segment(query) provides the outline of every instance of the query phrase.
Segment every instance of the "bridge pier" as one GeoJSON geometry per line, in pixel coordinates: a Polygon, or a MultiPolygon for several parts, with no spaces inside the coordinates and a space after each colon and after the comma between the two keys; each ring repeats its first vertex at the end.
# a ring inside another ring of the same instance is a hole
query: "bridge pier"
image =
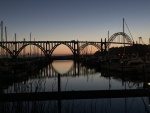
{"type": "Polygon", "coordinates": [[[106,37],[104,43],[102,39],[101,40],[101,53],[103,57],[106,55],[107,48],[106,41],[106,37]]]}
{"type": "Polygon", "coordinates": [[[76,61],[79,57],[79,44],[78,39],[77,41],[73,41],[73,52],[74,58],[76,61]]]}

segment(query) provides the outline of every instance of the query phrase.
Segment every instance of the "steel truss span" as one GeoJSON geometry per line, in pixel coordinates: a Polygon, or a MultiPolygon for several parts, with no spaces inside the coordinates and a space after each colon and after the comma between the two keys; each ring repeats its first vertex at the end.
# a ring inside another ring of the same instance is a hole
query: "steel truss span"
{"type": "MultiPolygon", "coordinates": [[[[114,34],[108,40],[107,42],[109,42],[109,43],[107,43],[107,47],[110,47],[111,44],[113,43],[113,41],[117,38],[117,36],[120,36],[121,35],[123,37],[124,40],[123,40],[123,42],[120,42],[120,44],[123,44],[123,43],[131,45],[133,44],[133,40],[125,33],[124,32],[118,32],[114,34]],[[125,42],[125,41],[127,41],[125,42]],[[126,42],[127,42],[127,43],[126,42]]],[[[119,42],[115,42],[119,44],[119,42]]]]}

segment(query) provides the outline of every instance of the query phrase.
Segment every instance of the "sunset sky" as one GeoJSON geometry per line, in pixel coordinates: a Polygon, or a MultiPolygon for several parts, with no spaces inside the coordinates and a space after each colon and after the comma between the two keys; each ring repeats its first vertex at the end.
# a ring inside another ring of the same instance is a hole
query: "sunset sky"
{"type": "MultiPolygon", "coordinates": [[[[3,21],[5,26],[7,27],[8,36],[8,40],[14,40],[14,34],[17,33],[17,40],[23,40],[24,37],[27,40],[29,40],[30,32],[32,32],[32,39],[44,41],[62,41],[66,40],[67,41],[71,40],[88,41],[100,41],[101,38],[107,38],[107,32],[110,31],[110,36],[117,32],[122,31],[122,20],[124,17],[126,21],[134,40],[138,42],[138,37],[142,37],[144,42],[147,43],[150,37],[150,0],[0,0],[0,21],[3,21]]],[[[126,26],[125,27],[125,32],[130,36],[126,26]]]]}

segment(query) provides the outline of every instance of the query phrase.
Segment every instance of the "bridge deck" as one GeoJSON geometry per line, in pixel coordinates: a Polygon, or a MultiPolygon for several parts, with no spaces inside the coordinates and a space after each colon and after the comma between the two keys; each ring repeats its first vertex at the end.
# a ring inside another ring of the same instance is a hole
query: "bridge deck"
{"type": "Polygon", "coordinates": [[[148,89],[131,89],[129,90],[100,90],[84,91],[70,91],[54,92],[47,92],[25,93],[18,93],[4,94],[0,94],[0,102],[5,102],[22,101],[37,101],[54,100],[61,100],[78,99],[87,99],[104,98],[116,98],[133,97],[148,97],[149,95],[150,90],[148,89]]]}

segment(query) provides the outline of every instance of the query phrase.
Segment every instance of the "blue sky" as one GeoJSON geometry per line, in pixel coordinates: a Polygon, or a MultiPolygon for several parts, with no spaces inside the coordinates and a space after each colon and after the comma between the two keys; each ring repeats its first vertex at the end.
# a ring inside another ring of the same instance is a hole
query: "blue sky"
{"type": "MultiPolygon", "coordinates": [[[[147,43],[150,37],[150,14],[149,16],[150,10],[150,0],[0,0],[0,21],[3,21],[5,26],[7,27],[8,36],[8,40],[14,40],[14,34],[17,33],[17,40],[23,40],[24,37],[27,40],[29,40],[30,32],[32,32],[32,39],[46,41],[59,41],[70,40],[91,41],[100,41],[101,38],[107,38],[107,32],[110,31],[110,36],[117,32],[122,31],[122,18],[125,18],[126,21],[134,39],[134,40],[138,40],[138,37],[142,37],[144,42],[147,43]]],[[[125,32],[129,35],[127,28],[125,28],[125,32]]]]}

